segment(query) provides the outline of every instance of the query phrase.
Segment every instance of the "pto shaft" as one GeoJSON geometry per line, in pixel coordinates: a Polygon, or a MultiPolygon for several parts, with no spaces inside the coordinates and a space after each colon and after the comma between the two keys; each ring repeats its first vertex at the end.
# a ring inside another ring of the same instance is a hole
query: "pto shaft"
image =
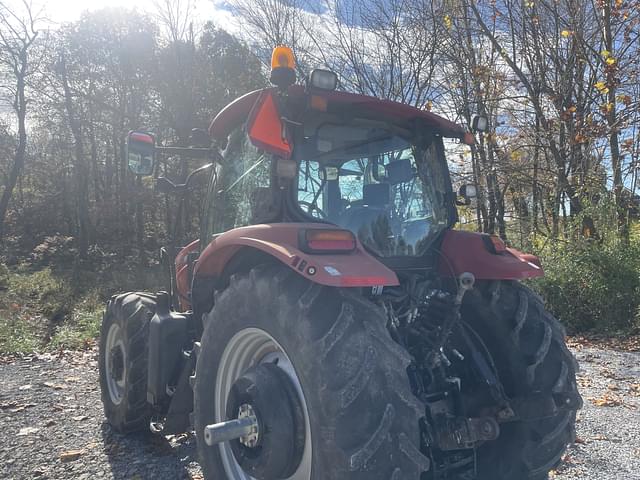
{"type": "Polygon", "coordinates": [[[258,427],[257,419],[253,416],[208,425],[204,429],[204,438],[207,445],[212,446],[216,444],[232,440],[238,439],[242,437],[247,437],[256,431],[258,427]]]}

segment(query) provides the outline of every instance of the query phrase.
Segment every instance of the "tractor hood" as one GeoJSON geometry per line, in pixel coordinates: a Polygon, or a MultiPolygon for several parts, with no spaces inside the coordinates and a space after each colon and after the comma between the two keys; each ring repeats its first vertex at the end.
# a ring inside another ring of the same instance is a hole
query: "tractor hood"
{"type": "MultiPolygon", "coordinates": [[[[464,140],[466,131],[463,127],[442,117],[432,113],[409,105],[358,94],[339,91],[327,91],[317,90],[307,91],[302,85],[293,85],[288,90],[288,98],[295,109],[306,106],[312,100],[321,102],[327,110],[357,110],[363,115],[371,118],[384,119],[393,123],[408,124],[418,119],[444,137],[464,140]]],[[[251,116],[257,102],[267,94],[271,92],[276,93],[278,89],[268,88],[251,92],[235,100],[218,113],[210,125],[209,132],[214,139],[224,141],[233,129],[247,121],[251,116]]]]}

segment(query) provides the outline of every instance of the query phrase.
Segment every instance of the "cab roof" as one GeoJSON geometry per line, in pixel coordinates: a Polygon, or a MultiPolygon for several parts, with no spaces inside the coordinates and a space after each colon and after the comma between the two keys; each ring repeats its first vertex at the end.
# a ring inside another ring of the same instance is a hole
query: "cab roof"
{"type": "MultiPolygon", "coordinates": [[[[463,139],[465,132],[463,127],[438,115],[409,105],[348,92],[312,90],[311,95],[325,98],[329,108],[357,107],[360,111],[378,118],[386,118],[393,122],[404,123],[420,119],[427,125],[431,127],[444,137],[463,139]]],[[[238,98],[222,109],[212,121],[209,128],[210,135],[217,140],[224,141],[231,132],[247,120],[257,100],[263,92],[276,89],[267,88],[253,91],[238,98]]],[[[293,85],[289,90],[289,98],[296,100],[301,100],[308,94],[302,85],[293,85]]]]}

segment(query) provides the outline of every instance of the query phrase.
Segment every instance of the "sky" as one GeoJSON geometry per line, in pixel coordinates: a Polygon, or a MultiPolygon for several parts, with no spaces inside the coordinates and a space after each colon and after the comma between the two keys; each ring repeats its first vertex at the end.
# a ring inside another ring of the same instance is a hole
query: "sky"
{"type": "MultiPolygon", "coordinates": [[[[78,20],[83,12],[87,10],[92,11],[107,7],[133,8],[152,14],[156,9],[156,4],[163,3],[163,0],[30,0],[35,10],[43,9],[43,16],[55,24],[78,20]]],[[[191,0],[195,7],[194,12],[195,18],[200,21],[212,20],[219,25],[224,25],[229,18],[230,12],[224,9],[223,4],[220,0],[191,0]]],[[[10,0],[5,3],[10,5],[19,5],[22,0],[10,0]]]]}

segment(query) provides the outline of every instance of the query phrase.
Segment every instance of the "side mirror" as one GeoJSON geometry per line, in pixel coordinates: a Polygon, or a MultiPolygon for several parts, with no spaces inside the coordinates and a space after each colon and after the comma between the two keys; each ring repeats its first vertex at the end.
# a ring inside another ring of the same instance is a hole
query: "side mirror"
{"type": "Polygon", "coordinates": [[[128,165],[129,168],[135,175],[146,176],[152,175],[155,167],[155,136],[149,133],[136,131],[130,131],[127,137],[127,150],[126,150],[128,165]]]}
{"type": "Polygon", "coordinates": [[[458,195],[464,199],[462,202],[456,202],[460,205],[470,205],[472,199],[477,198],[477,191],[475,185],[471,184],[463,184],[459,190],[458,195]]]}

